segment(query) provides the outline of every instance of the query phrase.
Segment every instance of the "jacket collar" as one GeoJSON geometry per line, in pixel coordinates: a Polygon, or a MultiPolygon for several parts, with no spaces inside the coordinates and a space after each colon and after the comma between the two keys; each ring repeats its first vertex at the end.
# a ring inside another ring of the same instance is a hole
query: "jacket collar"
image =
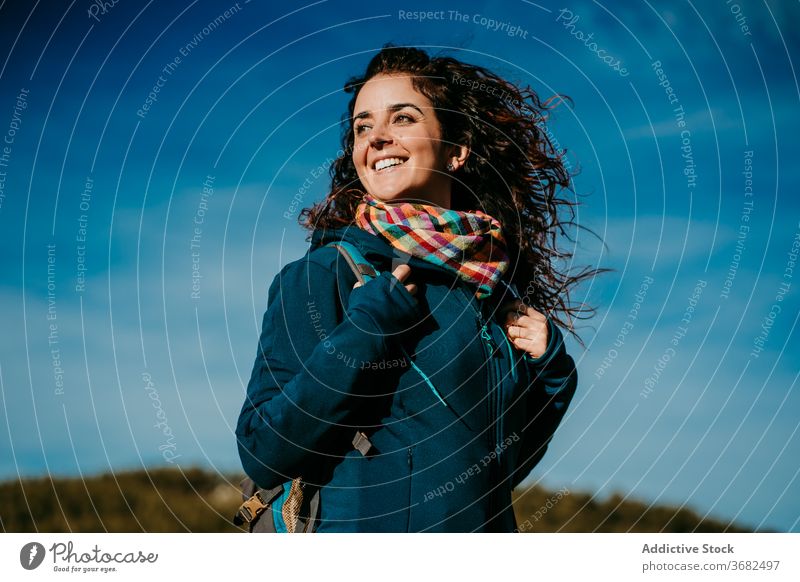
{"type": "MultiPolygon", "coordinates": [[[[331,229],[317,229],[312,232],[309,252],[333,242],[343,240],[355,245],[368,261],[380,270],[391,270],[399,264],[408,264],[413,270],[422,269],[440,274],[446,274],[458,280],[458,276],[451,271],[394,248],[385,240],[354,225],[331,229]]],[[[519,294],[513,285],[509,286],[506,274],[500,282],[501,286],[506,288],[511,292],[509,298],[513,296],[519,298],[519,294]]]]}
{"type": "Polygon", "coordinates": [[[421,269],[456,275],[442,267],[431,263],[394,248],[383,239],[356,226],[351,226],[333,229],[318,229],[313,232],[309,252],[335,241],[343,240],[355,245],[364,256],[368,260],[380,269],[385,269],[392,264],[407,264],[413,269],[421,269]]]}

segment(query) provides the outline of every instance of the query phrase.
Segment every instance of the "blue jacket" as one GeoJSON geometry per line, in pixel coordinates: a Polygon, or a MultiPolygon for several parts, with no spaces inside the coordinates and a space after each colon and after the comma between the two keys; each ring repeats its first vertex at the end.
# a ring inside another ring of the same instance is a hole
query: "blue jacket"
{"type": "Polygon", "coordinates": [[[561,331],[550,320],[547,351],[536,360],[512,347],[493,315],[501,304],[514,299],[513,285],[500,284],[488,299],[476,300],[473,287],[445,269],[403,254],[419,291],[414,296],[390,274],[401,254],[380,238],[355,227],[315,232],[307,255],[284,266],[270,287],[257,356],[236,431],[244,471],[260,486],[268,489],[297,476],[321,486],[318,531],[343,532],[512,532],[516,526],[510,493],[541,459],[574,394],[577,382],[574,362],[566,352],[561,331]],[[352,242],[382,275],[354,290],[355,277],[339,252],[326,244],[337,239],[352,242]],[[365,457],[350,443],[357,429],[367,435],[374,449],[365,457]]]}

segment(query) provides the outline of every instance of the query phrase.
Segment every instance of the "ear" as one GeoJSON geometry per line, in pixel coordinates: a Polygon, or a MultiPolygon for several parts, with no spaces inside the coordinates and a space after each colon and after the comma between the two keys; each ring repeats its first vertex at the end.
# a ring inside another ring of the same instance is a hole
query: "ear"
{"type": "Polygon", "coordinates": [[[469,155],[470,151],[469,147],[465,145],[452,146],[448,159],[448,164],[453,166],[453,171],[456,171],[464,165],[469,155]]]}

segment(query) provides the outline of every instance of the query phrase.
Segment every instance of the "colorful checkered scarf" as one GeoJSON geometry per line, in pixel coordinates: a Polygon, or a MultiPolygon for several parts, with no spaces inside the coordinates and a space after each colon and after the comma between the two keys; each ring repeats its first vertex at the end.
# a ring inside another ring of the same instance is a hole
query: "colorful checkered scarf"
{"type": "Polygon", "coordinates": [[[453,271],[462,279],[477,286],[476,298],[481,299],[489,296],[509,265],[509,261],[500,223],[494,218],[480,211],[469,212],[446,209],[431,205],[406,202],[387,204],[366,194],[363,202],[358,205],[355,216],[356,224],[364,230],[382,238],[394,247],[411,255],[453,271]]]}

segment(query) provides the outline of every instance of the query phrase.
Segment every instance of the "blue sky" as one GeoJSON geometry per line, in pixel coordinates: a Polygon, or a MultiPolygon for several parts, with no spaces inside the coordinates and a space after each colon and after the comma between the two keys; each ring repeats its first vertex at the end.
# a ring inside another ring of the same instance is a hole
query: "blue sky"
{"type": "Polygon", "coordinates": [[[0,5],[0,129],[7,158],[0,167],[0,317],[6,331],[0,339],[0,478],[42,474],[75,475],[162,465],[169,450],[175,464],[239,471],[233,430],[251,368],[268,286],[282,265],[301,257],[307,247],[291,200],[299,196],[301,208],[325,195],[327,180],[319,171],[338,150],[339,121],[348,100],[341,87],[385,43],[411,44],[483,65],[546,96],[562,92],[574,101],[555,110],[549,129],[576,171],[575,188],[583,201],[577,221],[600,234],[606,245],[580,231],[574,244],[577,262],[615,269],[585,285],[576,296],[598,306],[597,316],[581,327],[587,349],[570,340],[581,378],[578,393],[546,456],[528,482],[679,505],[751,527],[800,532],[800,453],[797,319],[800,275],[791,255],[800,230],[798,143],[798,54],[798,3],[548,2],[348,2],[332,0],[313,3],[203,2],[120,2],[103,13],[88,2],[50,3],[6,2],[0,5]],[[420,10],[440,11],[440,18],[422,21],[407,15],[420,10]],[[156,100],[143,110],[155,86],[156,100]]]}

